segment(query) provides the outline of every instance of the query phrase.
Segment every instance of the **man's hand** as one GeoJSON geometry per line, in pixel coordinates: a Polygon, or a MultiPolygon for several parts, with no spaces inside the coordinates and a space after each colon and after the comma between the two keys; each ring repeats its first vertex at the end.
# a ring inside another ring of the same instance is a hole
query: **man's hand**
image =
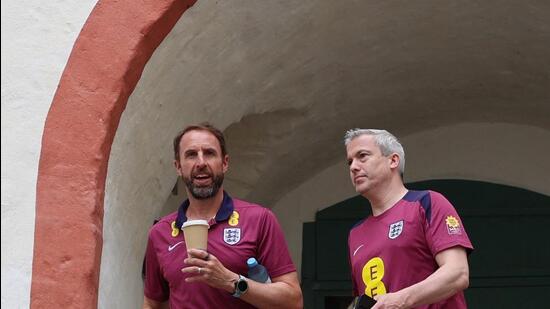
{"type": "Polygon", "coordinates": [[[405,300],[398,294],[400,293],[386,293],[388,294],[378,295],[373,298],[376,300],[376,304],[371,308],[373,309],[404,309],[408,308],[405,304],[405,300]]]}
{"type": "MultiPolygon", "coordinates": [[[[242,295],[240,299],[259,308],[281,308],[285,309],[296,308],[303,308],[303,301],[300,286],[296,272],[292,272],[277,277],[271,278],[273,283],[260,283],[252,280],[248,280],[249,287],[247,293],[242,295]]],[[[229,293],[233,294],[235,289],[234,283],[239,279],[239,275],[227,269],[214,255],[202,250],[190,249],[188,252],[190,257],[184,260],[188,267],[183,268],[182,272],[192,275],[186,278],[186,282],[202,282],[207,284],[212,287],[225,290],[229,293]]]]}
{"type": "Polygon", "coordinates": [[[203,250],[193,249],[189,249],[188,253],[190,257],[186,258],[183,262],[190,266],[182,268],[181,272],[192,275],[185,279],[187,282],[203,282],[215,288],[222,289],[230,293],[234,293],[234,282],[240,278],[238,274],[234,273],[226,268],[222,264],[215,256],[203,250]]]}

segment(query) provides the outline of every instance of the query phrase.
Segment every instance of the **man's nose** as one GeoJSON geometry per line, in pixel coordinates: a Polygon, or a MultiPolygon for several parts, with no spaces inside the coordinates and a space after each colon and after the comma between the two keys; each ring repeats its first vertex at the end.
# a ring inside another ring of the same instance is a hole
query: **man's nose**
{"type": "Polygon", "coordinates": [[[206,162],[204,156],[202,152],[199,152],[198,156],[197,157],[197,165],[202,166],[206,164],[206,162]]]}
{"type": "Polygon", "coordinates": [[[350,168],[350,172],[354,173],[360,170],[359,169],[359,168],[357,164],[356,165],[356,160],[352,160],[352,161],[349,167],[350,168]]]}

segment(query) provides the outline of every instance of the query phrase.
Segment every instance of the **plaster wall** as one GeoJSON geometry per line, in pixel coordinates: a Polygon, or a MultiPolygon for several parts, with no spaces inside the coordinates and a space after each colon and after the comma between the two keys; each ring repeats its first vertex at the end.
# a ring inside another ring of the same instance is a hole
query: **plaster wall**
{"type": "Polygon", "coordinates": [[[2,0],[1,5],[1,147],[1,270],[1,308],[29,308],[30,288],[34,237],[36,182],[44,122],[63,69],[66,63],[75,40],[86,19],[96,2],[92,0],[55,0],[51,1],[29,0],[20,1],[2,0]]]}
{"type": "MultiPolygon", "coordinates": [[[[550,152],[550,131],[538,127],[500,123],[463,123],[457,125],[441,127],[405,135],[400,138],[406,152],[405,182],[412,182],[434,179],[463,179],[484,181],[513,186],[534,191],[543,194],[550,195],[550,189],[547,184],[547,172],[550,168],[550,161],[541,159],[541,154],[550,152]]],[[[277,202],[273,208],[284,229],[292,256],[297,266],[301,268],[302,244],[302,223],[314,221],[316,212],[357,194],[352,187],[345,158],[345,149],[342,142],[342,155],[339,162],[326,168],[310,179],[295,188],[277,202]]]]}

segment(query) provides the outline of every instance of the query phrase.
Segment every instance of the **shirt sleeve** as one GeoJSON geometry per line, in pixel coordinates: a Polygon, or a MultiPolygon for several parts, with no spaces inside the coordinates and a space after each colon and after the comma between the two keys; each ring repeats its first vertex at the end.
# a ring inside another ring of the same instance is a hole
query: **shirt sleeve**
{"type": "Polygon", "coordinates": [[[281,228],[274,214],[268,208],[262,213],[261,224],[257,254],[260,263],[266,267],[271,278],[274,278],[291,272],[295,272],[296,269],[293,263],[281,228]]]}
{"type": "Polygon", "coordinates": [[[430,191],[431,206],[429,210],[425,212],[426,219],[425,228],[426,239],[433,256],[446,249],[456,246],[464,247],[469,252],[473,251],[473,247],[464,228],[462,221],[452,204],[441,194],[436,192],[430,191]]]}
{"type": "Polygon", "coordinates": [[[145,258],[145,267],[144,290],[144,294],[146,297],[156,301],[163,302],[168,300],[169,296],[169,289],[167,281],[165,280],[163,276],[155,249],[153,235],[154,231],[152,228],[149,233],[149,234],[145,258]]]}

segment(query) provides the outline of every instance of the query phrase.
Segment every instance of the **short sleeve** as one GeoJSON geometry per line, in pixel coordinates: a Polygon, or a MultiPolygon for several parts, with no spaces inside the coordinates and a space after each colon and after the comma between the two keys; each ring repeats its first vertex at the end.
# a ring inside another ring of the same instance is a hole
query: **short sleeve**
{"type": "Polygon", "coordinates": [[[433,256],[446,249],[456,246],[464,247],[468,252],[472,251],[473,247],[469,239],[461,219],[452,204],[441,194],[436,192],[430,191],[430,197],[431,201],[430,210],[426,214],[425,228],[426,239],[433,256]]]}
{"type": "Polygon", "coordinates": [[[168,300],[169,296],[169,287],[167,282],[164,278],[161,271],[154,245],[153,229],[151,229],[149,234],[145,258],[145,267],[144,290],[144,294],[146,297],[156,301],[163,302],[168,300]]]}
{"type": "Polygon", "coordinates": [[[261,216],[261,223],[260,234],[258,240],[259,241],[257,251],[259,262],[266,267],[271,278],[273,278],[292,272],[297,271],[293,263],[281,228],[274,214],[268,209],[264,209],[261,216]]]}

